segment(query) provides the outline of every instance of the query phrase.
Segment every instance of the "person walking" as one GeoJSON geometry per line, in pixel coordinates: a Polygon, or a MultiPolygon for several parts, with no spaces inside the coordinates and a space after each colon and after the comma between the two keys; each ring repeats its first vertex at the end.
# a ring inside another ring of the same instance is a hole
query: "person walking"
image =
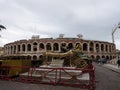
{"type": "Polygon", "coordinates": [[[117,60],[118,67],[119,69],[120,65],[120,58],[118,56],[118,62],[117,60]]]}

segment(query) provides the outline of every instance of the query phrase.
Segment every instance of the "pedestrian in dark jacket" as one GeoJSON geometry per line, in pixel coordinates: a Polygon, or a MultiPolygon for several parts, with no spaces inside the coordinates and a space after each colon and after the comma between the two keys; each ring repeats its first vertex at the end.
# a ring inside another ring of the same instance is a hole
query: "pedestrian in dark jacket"
{"type": "Polygon", "coordinates": [[[120,58],[118,58],[117,65],[118,63],[118,69],[120,66],[120,58]]]}

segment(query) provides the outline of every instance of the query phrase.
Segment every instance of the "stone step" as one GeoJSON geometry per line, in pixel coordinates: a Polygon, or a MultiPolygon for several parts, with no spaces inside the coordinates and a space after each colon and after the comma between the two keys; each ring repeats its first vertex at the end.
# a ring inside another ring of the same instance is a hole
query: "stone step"
{"type": "MultiPolygon", "coordinates": [[[[77,76],[75,77],[79,80],[83,80],[88,81],[90,80],[89,73],[85,73],[79,76],[77,76]]],[[[45,79],[46,80],[48,78],[52,80],[55,80],[55,76],[48,76],[50,75],[46,76],[47,77],[43,78],[43,81],[45,79]]],[[[72,79],[72,76],[61,76],[61,79],[72,79]]],[[[59,77],[58,76],[58,78],[59,78],[59,77]]]]}
{"type": "Polygon", "coordinates": [[[50,65],[52,67],[63,67],[64,60],[58,59],[53,59],[50,65]]]}

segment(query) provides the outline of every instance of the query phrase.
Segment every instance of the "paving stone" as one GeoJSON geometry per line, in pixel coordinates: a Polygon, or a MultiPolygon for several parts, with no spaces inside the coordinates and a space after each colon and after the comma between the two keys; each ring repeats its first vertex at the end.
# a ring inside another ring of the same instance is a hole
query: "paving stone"
{"type": "MultiPolygon", "coordinates": [[[[95,73],[96,85],[96,89],[94,90],[120,90],[120,73],[114,71],[109,68],[105,67],[103,66],[105,65],[101,65],[94,63],[95,67],[95,73]]],[[[65,86],[55,86],[51,85],[35,84],[30,84],[17,82],[9,81],[0,81],[0,90],[88,90],[86,89],[82,89],[73,87],[65,86]]]]}

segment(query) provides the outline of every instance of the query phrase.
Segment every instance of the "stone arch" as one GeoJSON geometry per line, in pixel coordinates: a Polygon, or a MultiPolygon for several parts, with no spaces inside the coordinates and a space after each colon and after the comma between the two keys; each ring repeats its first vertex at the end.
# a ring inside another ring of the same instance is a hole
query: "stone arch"
{"type": "Polygon", "coordinates": [[[116,58],[116,56],[113,56],[112,59],[116,58]]]}
{"type": "Polygon", "coordinates": [[[106,60],[109,60],[109,56],[106,56],[106,60]]]}
{"type": "Polygon", "coordinates": [[[61,52],[66,52],[67,50],[67,44],[64,42],[63,41],[60,45],[61,52]]]}
{"type": "Polygon", "coordinates": [[[43,43],[40,43],[39,46],[39,50],[41,50],[45,48],[43,43]]]}
{"type": "Polygon", "coordinates": [[[38,66],[42,65],[44,61],[44,57],[45,56],[41,55],[40,54],[38,62],[38,66]]]}
{"type": "Polygon", "coordinates": [[[32,67],[39,67],[39,60],[38,60],[36,55],[35,54],[32,58],[32,59],[31,63],[32,67]]]}
{"type": "Polygon", "coordinates": [[[81,43],[76,43],[75,46],[75,48],[79,48],[80,51],[82,51],[82,47],[81,43]]]}
{"type": "Polygon", "coordinates": [[[37,51],[37,42],[34,42],[33,45],[33,51],[37,51]]]}
{"type": "Polygon", "coordinates": [[[110,56],[110,60],[112,60],[113,59],[111,55],[110,56]]]}
{"type": "Polygon", "coordinates": [[[26,51],[24,50],[26,49],[25,44],[22,44],[22,51],[26,51]]]}
{"type": "Polygon", "coordinates": [[[95,59],[94,55],[92,55],[90,56],[93,61],[95,59]]]}
{"type": "Polygon", "coordinates": [[[83,43],[83,51],[87,51],[88,47],[87,43],[83,43]]]}
{"type": "Polygon", "coordinates": [[[53,49],[54,51],[58,51],[59,49],[59,44],[58,43],[54,43],[53,45],[53,49]]]}
{"type": "Polygon", "coordinates": [[[89,49],[92,53],[94,50],[94,44],[95,43],[91,42],[89,44],[89,49]]]}
{"type": "Polygon", "coordinates": [[[10,54],[10,46],[8,46],[8,54],[10,54]]]}
{"type": "Polygon", "coordinates": [[[37,60],[37,56],[35,54],[33,57],[33,60],[37,60]]]}
{"type": "Polygon", "coordinates": [[[31,44],[28,44],[27,47],[27,51],[31,51],[31,44]]]}
{"type": "Polygon", "coordinates": [[[11,55],[13,52],[13,46],[11,44],[11,55]]]}
{"type": "Polygon", "coordinates": [[[17,44],[18,52],[20,52],[21,48],[21,47],[22,46],[18,45],[17,44]]]}
{"type": "Polygon", "coordinates": [[[98,42],[95,46],[97,54],[100,50],[100,48],[98,42]]]}
{"type": "Polygon", "coordinates": [[[108,52],[108,45],[106,43],[105,47],[105,51],[108,52]]]}
{"type": "Polygon", "coordinates": [[[8,47],[5,46],[5,54],[8,54],[8,47]]]}
{"type": "Polygon", "coordinates": [[[46,50],[51,50],[51,43],[47,43],[46,46],[46,50]]]}
{"type": "Polygon", "coordinates": [[[14,51],[13,51],[15,55],[16,51],[16,45],[14,45],[14,51]]]}
{"type": "Polygon", "coordinates": [[[111,52],[111,45],[109,45],[109,52],[111,52]]]}
{"type": "Polygon", "coordinates": [[[105,58],[104,54],[102,57],[103,58],[105,58]]]}
{"type": "Polygon", "coordinates": [[[30,60],[32,60],[32,57],[29,55],[27,55],[27,59],[30,60]]]}
{"type": "Polygon", "coordinates": [[[112,51],[116,50],[113,48],[115,48],[112,44],[112,51]]]}
{"type": "Polygon", "coordinates": [[[77,43],[76,42],[75,47],[79,45],[81,45],[81,43],[77,43]]]}
{"type": "Polygon", "coordinates": [[[100,56],[98,54],[96,57],[97,62],[100,58],[100,56]]]}
{"type": "Polygon", "coordinates": [[[38,57],[40,58],[38,59],[43,61],[44,60],[44,56],[42,55],[41,55],[38,57]]]}
{"type": "Polygon", "coordinates": [[[104,44],[101,44],[101,51],[104,52],[104,44]]]}
{"type": "Polygon", "coordinates": [[[74,48],[73,43],[68,43],[67,49],[69,49],[69,50],[74,48]]]}

